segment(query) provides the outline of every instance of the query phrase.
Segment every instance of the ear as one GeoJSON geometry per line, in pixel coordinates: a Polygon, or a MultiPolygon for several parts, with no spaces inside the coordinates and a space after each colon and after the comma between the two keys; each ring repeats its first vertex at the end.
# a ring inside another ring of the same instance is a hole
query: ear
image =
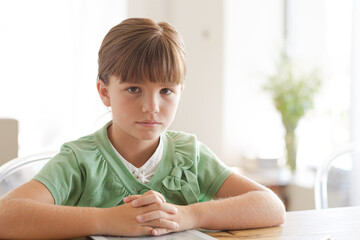
{"type": "Polygon", "coordinates": [[[110,95],[109,97],[108,85],[107,87],[102,79],[98,79],[97,82],[97,89],[99,94],[102,101],[105,106],[109,107],[111,106],[110,95]]]}

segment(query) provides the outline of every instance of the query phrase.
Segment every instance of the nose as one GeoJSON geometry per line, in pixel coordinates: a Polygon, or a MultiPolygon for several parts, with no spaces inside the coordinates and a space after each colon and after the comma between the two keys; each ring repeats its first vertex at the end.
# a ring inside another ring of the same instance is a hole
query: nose
{"type": "Polygon", "coordinates": [[[144,113],[155,114],[159,112],[159,101],[158,96],[157,96],[154,94],[149,94],[149,95],[144,97],[143,106],[142,105],[142,110],[144,113]]]}

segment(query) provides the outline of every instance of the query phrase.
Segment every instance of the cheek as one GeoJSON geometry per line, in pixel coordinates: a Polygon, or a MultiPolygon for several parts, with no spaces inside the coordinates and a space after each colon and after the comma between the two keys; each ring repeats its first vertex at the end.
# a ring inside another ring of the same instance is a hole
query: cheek
{"type": "Polygon", "coordinates": [[[117,117],[117,118],[124,119],[129,118],[127,117],[132,116],[136,113],[137,109],[137,106],[135,105],[133,100],[125,98],[120,98],[112,104],[112,109],[113,115],[117,117]]]}
{"type": "Polygon", "coordinates": [[[177,110],[178,104],[179,103],[178,99],[172,99],[172,100],[167,102],[166,106],[164,108],[164,112],[166,112],[166,113],[169,117],[172,116],[173,118],[177,110]]]}

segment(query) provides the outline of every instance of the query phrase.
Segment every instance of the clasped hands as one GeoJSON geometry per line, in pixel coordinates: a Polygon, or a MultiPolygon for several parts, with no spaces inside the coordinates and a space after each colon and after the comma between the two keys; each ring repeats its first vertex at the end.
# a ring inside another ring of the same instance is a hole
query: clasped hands
{"type": "Polygon", "coordinates": [[[107,213],[105,218],[105,233],[111,235],[131,236],[150,235],[162,235],[171,232],[180,231],[190,229],[195,227],[196,219],[189,206],[181,206],[167,203],[163,195],[158,192],[151,190],[142,195],[131,195],[123,199],[125,204],[111,208],[106,209],[107,213]]]}
{"type": "Polygon", "coordinates": [[[178,208],[174,205],[167,203],[163,195],[158,192],[151,190],[142,195],[132,195],[124,198],[123,201],[128,204],[135,208],[143,208],[144,212],[141,214],[136,216],[136,221],[143,226],[147,226],[152,228],[151,234],[155,235],[159,235],[167,233],[171,231],[175,231],[179,228],[179,224],[175,221],[178,208]]]}

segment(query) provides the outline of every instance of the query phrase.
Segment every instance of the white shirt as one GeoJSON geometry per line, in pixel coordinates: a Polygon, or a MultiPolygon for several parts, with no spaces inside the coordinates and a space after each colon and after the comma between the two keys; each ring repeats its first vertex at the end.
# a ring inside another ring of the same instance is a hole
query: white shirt
{"type": "Polygon", "coordinates": [[[157,168],[161,161],[163,153],[163,141],[161,135],[160,138],[159,144],[156,150],[152,156],[148,159],[144,165],[139,168],[136,167],[129,162],[123,157],[121,155],[114,147],[110,141],[110,143],[115,152],[119,158],[136,179],[140,182],[144,184],[150,182],[151,179],[155,173],[157,168]]]}

